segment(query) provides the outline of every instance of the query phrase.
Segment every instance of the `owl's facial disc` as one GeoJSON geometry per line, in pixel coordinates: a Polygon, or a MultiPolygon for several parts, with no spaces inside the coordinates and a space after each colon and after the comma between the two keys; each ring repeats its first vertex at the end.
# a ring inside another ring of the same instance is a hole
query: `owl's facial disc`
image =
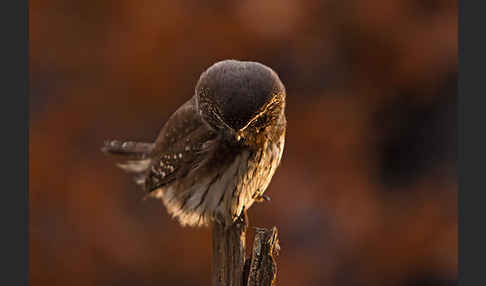
{"type": "MultiPolygon", "coordinates": [[[[261,119],[264,115],[268,113],[270,109],[275,108],[276,105],[279,104],[279,96],[278,94],[274,94],[270,101],[265,104],[248,122],[244,126],[237,130],[240,133],[245,131],[250,125],[254,124],[257,120],[261,119]]],[[[266,122],[261,122],[261,124],[264,124],[268,122],[266,122]]]]}

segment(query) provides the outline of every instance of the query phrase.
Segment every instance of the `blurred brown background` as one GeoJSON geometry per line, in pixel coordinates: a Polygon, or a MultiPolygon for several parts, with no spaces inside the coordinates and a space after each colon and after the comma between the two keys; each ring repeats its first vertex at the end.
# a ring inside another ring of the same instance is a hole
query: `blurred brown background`
{"type": "Polygon", "coordinates": [[[229,58],[260,61],[276,70],[287,87],[288,97],[287,113],[288,125],[286,148],[282,163],[267,191],[273,201],[253,206],[249,211],[251,225],[279,227],[282,251],[278,259],[278,285],[455,285],[457,274],[456,92],[457,70],[457,0],[332,0],[202,1],[122,0],[114,1],[32,0],[30,10],[31,76],[30,181],[30,285],[210,285],[211,238],[209,229],[182,228],[169,218],[160,202],[155,200],[141,201],[141,192],[129,178],[98,150],[106,138],[153,141],[162,124],[178,106],[191,97],[199,74],[216,61],[229,58]]]}

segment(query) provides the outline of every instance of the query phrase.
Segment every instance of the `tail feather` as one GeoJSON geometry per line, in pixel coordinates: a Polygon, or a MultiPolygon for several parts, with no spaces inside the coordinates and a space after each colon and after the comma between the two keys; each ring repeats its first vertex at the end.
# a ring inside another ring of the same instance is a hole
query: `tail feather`
{"type": "Polygon", "coordinates": [[[122,163],[117,163],[116,165],[127,172],[132,173],[138,173],[143,172],[148,169],[148,168],[150,164],[150,159],[143,159],[145,160],[140,160],[136,161],[132,160],[126,161],[122,163]]]}
{"type": "Polygon", "coordinates": [[[123,157],[127,159],[142,160],[147,158],[154,147],[154,143],[136,142],[131,141],[107,140],[102,148],[102,152],[112,155],[117,155],[123,157]]]}
{"type": "Polygon", "coordinates": [[[115,157],[122,162],[115,164],[120,168],[129,173],[134,174],[134,181],[138,184],[143,186],[145,182],[146,172],[150,165],[150,154],[154,148],[154,144],[150,143],[127,141],[110,140],[105,142],[102,151],[107,154],[115,157]]]}

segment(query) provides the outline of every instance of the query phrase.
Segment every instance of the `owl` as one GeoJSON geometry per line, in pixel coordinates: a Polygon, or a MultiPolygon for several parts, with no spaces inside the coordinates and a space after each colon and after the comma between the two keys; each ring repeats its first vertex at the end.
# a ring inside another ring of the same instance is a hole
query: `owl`
{"type": "Polygon", "coordinates": [[[285,106],[286,90],[278,75],[270,68],[260,63],[247,61],[225,60],[214,64],[202,73],[196,85],[194,95],[171,115],[162,128],[154,143],[112,140],[106,141],[102,149],[105,153],[116,156],[120,161],[117,165],[125,171],[133,174],[135,182],[142,187],[148,196],[160,199],[167,209],[168,213],[184,226],[204,226],[214,222],[230,226],[240,215],[243,211],[251,207],[254,202],[263,200],[265,192],[281,160],[284,147],[286,127],[285,106]]]}

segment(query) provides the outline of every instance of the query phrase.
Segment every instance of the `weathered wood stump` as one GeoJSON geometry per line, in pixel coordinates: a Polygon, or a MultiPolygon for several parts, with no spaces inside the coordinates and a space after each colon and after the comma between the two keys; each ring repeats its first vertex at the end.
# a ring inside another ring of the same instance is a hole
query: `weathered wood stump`
{"type": "Polygon", "coordinates": [[[255,228],[256,231],[251,256],[246,259],[246,233],[248,226],[248,219],[245,211],[236,222],[229,226],[217,223],[213,224],[213,253],[212,286],[270,286],[275,282],[277,269],[275,259],[280,249],[278,238],[277,228],[273,227],[271,230],[263,228],[255,228]]]}

